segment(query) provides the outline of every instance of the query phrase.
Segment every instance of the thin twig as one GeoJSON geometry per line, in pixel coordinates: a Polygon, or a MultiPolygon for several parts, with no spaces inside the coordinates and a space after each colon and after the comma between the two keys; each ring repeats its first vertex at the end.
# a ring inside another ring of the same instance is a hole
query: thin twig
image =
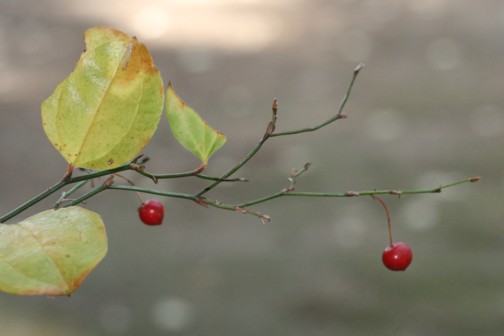
{"type": "Polygon", "coordinates": [[[263,224],[270,221],[271,217],[260,212],[247,209],[234,205],[221,203],[215,200],[205,199],[200,201],[204,202],[206,204],[220,209],[232,211],[243,214],[249,214],[255,216],[259,218],[263,224]]]}
{"type": "Polygon", "coordinates": [[[57,201],[53,207],[55,209],[59,208],[65,201],[68,201],[68,196],[72,195],[74,193],[86,184],[89,182],[86,180],[85,180],[77,183],[77,184],[67,191],[62,192],[61,196],[60,197],[57,201]]]}
{"type": "Polygon", "coordinates": [[[270,200],[281,197],[310,197],[327,198],[350,197],[377,195],[402,195],[415,194],[438,193],[445,189],[458,185],[478,181],[480,177],[472,177],[470,178],[428,189],[418,189],[396,190],[380,190],[358,191],[351,191],[331,193],[317,192],[297,192],[281,191],[267,196],[243,203],[236,205],[242,208],[263,203],[270,200]]]}
{"type": "Polygon", "coordinates": [[[17,207],[0,218],[0,223],[3,223],[29,208],[62,188],[68,184],[66,180],[61,180],[61,181],[29,200],[17,207]]]}
{"type": "Polygon", "coordinates": [[[155,181],[163,179],[171,179],[189,177],[195,177],[206,180],[225,182],[244,182],[249,180],[242,178],[236,178],[230,179],[218,177],[211,176],[199,173],[199,169],[192,170],[192,171],[176,173],[160,174],[150,173],[144,170],[144,167],[134,167],[131,169],[138,173],[155,181]]]}
{"type": "Polygon", "coordinates": [[[278,102],[276,97],[273,102],[272,108],[273,112],[272,115],[272,119],[269,123],[263,136],[253,149],[240,161],[217,180],[207,186],[198,192],[194,196],[197,198],[199,198],[212,189],[228,178],[246,164],[259,150],[266,141],[272,134],[275,128],[276,120],[277,120],[276,116],[278,107],[278,102]]]}
{"type": "MultiPolygon", "coordinates": [[[[14,217],[29,208],[66,186],[70,184],[93,179],[99,177],[130,169],[130,162],[112,169],[100,171],[80,176],[76,176],[70,177],[65,174],[64,178],[56,184],[17,207],[1,217],[0,218],[0,223],[3,223],[14,217]]],[[[67,169],[67,173],[70,171],[67,169]]]]}
{"type": "Polygon", "coordinates": [[[260,218],[270,220],[271,218],[267,215],[248,209],[249,206],[260,204],[283,196],[304,197],[327,197],[331,198],[340,197],[352,197],[368,195],[372,196],[377,195],[401,195],[435,193],[439,193],[444,189],[450,188],[462,184],[480,181],[478,177],[472,177],[470,178],[447,184],[442,185],[438,187],[426,189],[391,190],[377,190],[354,192],[356,191],[351,191],[336,193],[304,192],[281,191],[255,200],[239,204],[230,204],[222,203],[216,200],[204,199],[205,203],[214,207],[226,210],[235,211],[246,214],[250,214],[260,218]]]}
{"type": "Polygon", "coordinates": [[[84,202],[90,198],[108,189],[108,186],[104,183],[102,184],[96,188],[95,188],[76,199],[64,205],[66,206],[63,207],[68,207],[77,205],[84,202]]]}
{"type": "Polygon", "coordinates": [[[150,194],[162,196],[174,198],[188,199],[189,200],[195,201],[198,199],[192,195],[183,193],[170,192],[158,190],[144,188],[135,186],[119,185],[112,185],[107,188],[108,189],[112,190],[129,191],[134,191],[136,192],[150,194]]]}
{"type": "Polygon", "coordinates": [[[291,182],[290,186],[283,189],[282,188],[282,192],[291,192],[295,190],[298,177],[308,170],[311,165],[311,163],[306,163],[301,170],[299,170],[293,169],[289,178],[290,184],[291,182]]]}
{"type": "Polygon", "coordinates": [[[365,65],[361,63],[354,69],[352,78],[345,94],[341,102],[337,112],[334,116],[322,123],[313,127],[299,129],[297,130],[283,132],[279,132],[271,134],[271,137],[283,136],[304,133],[309,132],[313,132],[319,130],[319,129],[328,125],[337,120],[346,118],[347,117],[343,112],[345,106],[349,98],[354,84],[357,76],[364,66],[365,65]]]}

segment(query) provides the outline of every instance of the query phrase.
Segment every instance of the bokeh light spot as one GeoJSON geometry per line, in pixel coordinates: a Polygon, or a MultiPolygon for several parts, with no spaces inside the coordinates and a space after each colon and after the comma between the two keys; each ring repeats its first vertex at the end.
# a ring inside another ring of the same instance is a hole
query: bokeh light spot
{"type": "Polygon", "coordinates": [[[455,41],[451,39],[447,38],[440,38],[431,42],[427,47],[425,56],[428,64],[435,70],[451,70],[457,68],[461,63],[461,53],[460,49],[455,41]]]}
{"type": "Polygon", "coordinates": [[[185,299],[173,297],[174,298],[166,298],[156,303],[153,308],[152,317],[154,324],[160,329],[171,331],[180,331],[188,327],[194,319],[194,311],[192,305],[185,299]]]}
{"type": "Polygon", "coordinates": [[[150,39],[156,39],[162,37],[166,32],[168,28],[168,24],[169,20],[168,15],[163,8],[156,6],[146,6],[134,15],[134,28],[136,32],[141,38],[150,39]]]}

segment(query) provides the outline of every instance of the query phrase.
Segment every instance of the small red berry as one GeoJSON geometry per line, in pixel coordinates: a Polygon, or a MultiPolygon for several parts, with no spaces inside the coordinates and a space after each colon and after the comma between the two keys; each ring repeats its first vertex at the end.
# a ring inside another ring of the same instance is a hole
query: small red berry
{"type": "Polygon", "coordinates": [[[410,264],[413,258],[413,254],[411,248],[406,244],[402,242],[396,242],[391,245],[386,247],[382,255],[382,260],[385,266],[389,269],[395,271],[404,271],[410,264]]]}
{"type": "Polygon", "coordinates": [[[162,203],[156,200],[148,200],[140,205],[138,209],[140,219],[147,225],[161,225],[164,215],[164,207],[162,203]]]}

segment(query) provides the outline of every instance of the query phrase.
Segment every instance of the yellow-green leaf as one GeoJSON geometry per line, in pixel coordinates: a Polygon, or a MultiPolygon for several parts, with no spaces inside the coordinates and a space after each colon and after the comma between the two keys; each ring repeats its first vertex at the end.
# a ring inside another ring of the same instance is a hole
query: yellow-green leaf
{"type": "Polygon", "coordinates": [[[150,140],[156,129],[162,113],[164,98],[164,88],[159,71],[155,66],[147,48],[135,38],[109,27],[100,26],[87,30],[84,35],[86,46],[73,72],[57,86],[54,92],[42,105],[42,120],[44,129],[52,144],[71,165],[79,167],[93,169],[107,169],[121,165],[136,156],[150,140]]]}
{"type": "Polygon", "coordinates": [[[50,210],[39,213],[16,224],[0,224],[0,290],[11,294],[28,295],[69,295],[77,289],[85,278],[104,257],[107,250],[107,238],[104,224],[98,214],[80,207],[70,207],[57,210],[50,210]]]}
{"type": "Polygon", "coordinates": [[[189,151],[201,160],[202,164],[206,165],[209,159],[227,140],[225,135],[215,130],[210,126],[200,117],[198,113],[189,106],[184,103],[181,98],[177,96],[171,84],[169,84],[166,94],[166,103],[167,117],[174,137],[189,151]]]}

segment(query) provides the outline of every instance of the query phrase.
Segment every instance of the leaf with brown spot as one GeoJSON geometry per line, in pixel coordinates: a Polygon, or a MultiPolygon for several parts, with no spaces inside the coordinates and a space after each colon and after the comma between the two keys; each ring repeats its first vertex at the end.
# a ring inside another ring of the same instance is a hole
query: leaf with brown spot
{"type": "Polygon", "coordinates": [[[16,224],[0,224],[0,290],[10,294],[27,295],[69,295],[77,289],[86,277],[104,257],[107,251],[107,239],[105,227],[100,216],[92,211],[78,207],[70,207],[57,210],[50,210],[39,213],[16,224]]]}
{"type": "Polygon", "coordinates": [[[68,163],[76,167],[92,169],[106,169],[118,166],[134,158],[150,140],[156,129],[161,116],[164,99],[164,89],[161,76],[154,64],[151,55],[145,46],[136,39],[110,27],[101,26],[89,29],[85,33],[86,50],[82,54],[73,72],[57,86],[54,93],[42,103],[42,120],[44,129],[50,141],[68,163]]]}

